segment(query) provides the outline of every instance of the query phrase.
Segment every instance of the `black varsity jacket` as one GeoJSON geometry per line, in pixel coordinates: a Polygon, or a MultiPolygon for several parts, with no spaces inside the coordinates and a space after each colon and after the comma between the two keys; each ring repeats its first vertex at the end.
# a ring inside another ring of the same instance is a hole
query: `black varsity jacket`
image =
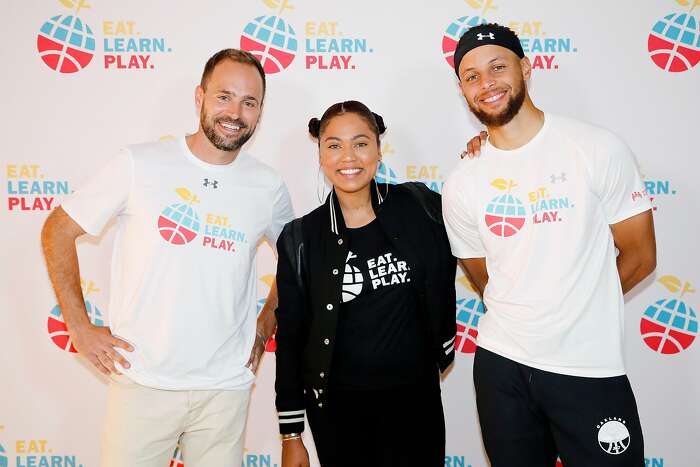
{"type": "MultiPolygon", "coordinates": [[[[336,196],[332,191],[325,203],[310,213],[287,224],[277,241],[278,259],[276,280],[278,289],[279,303],[276,313],[278,325],[276,336],[276,402],[281,434],[303,432],[306,404],[313,404],[322,410],[327,396],[338,313],[341,302],[341,291],[345,261],[348,253],[346,228],[336,196]]],[[[424,184],[415,182],[396,185],[378,185],[371,183],[372,202],[378,222],[392,245],[408,263],[419,284],[420,310],[430,327],[431,344],[436,366],[443,372],[454,359],[454,342],[456,333],[455,304],[456,299],[455,284],[456,260],[452,255],[442,220],[440,195],[429,190],[424,184]]]]}

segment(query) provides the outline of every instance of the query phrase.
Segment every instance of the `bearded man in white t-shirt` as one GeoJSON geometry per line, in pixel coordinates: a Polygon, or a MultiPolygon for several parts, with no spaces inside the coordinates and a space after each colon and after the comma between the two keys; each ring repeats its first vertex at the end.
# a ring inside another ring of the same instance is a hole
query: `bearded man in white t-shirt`
{"type": "Polygon", "coordinates": [[[632,152],[617,136],[602,128],[539,110],[532,102],[525,83],[531,77],[531,65],[513,31],[494,23],[470,28],[459,41],[455,54],[455,68],[464,97],[473,114],[487,127],[488,137],[478,158],[464,159],[450,176],[443,191],[443,212],[452,250],[483,297],[488,312],[480,323],[474,366],[474,383],[484,445],[493,467],[554,467],[558,453],[566,467],[643,466],[643,438],[635,400],[623,364],[624,295],[655,269],[656,249],[650,204],[632,152]]]}
{"type": "Polygon", "coordinates": [[[42,230],[42,242],[50,277],[74,347],[99,371],[111,376],[100,465],[104,467],[166,467],[179,442],[186,465],[201,467],[239,467],[242,463],[244,435],[251,386],[266,341],[275,328],[276,289],[274,285],[260,316],[256,319],[256,285],[255,258],[258,242],[265,236],[273,245],[285,224],[294,217],[288,192],[279,174],[240,150],[255,130],[261,114],[265,91],[265,71],[250,53],[227,48],[209,58],[194,97],[200,116],[198,132],[175,140],[127,147],[50,215],[42,230]],[[116,218],[116,234],[112,258],[109,327],[93,326],[87,316],[81,289],[75,239],[85,234],[98,235],[112,218],[116,218]]]}

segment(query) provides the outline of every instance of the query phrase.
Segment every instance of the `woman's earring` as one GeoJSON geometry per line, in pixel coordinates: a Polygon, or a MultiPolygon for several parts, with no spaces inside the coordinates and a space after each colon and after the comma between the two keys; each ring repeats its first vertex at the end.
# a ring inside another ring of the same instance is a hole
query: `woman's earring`
{"type": "MultiPolygon", "coordinates": [[[[377,171],[374,178],[375,183],[375,187],[379,203],[381,203],[385,200],[388,195],[389,186],[389,182],[388,175],[384,176],[385,189],[385,193],[383,197],[379,190],[377,179],[377,173],[383,164],[380,157],[379,163],[377,167],[377,171]]],[[[388,171],[388,167],[384,167],[386,174],[388,171]]]]}

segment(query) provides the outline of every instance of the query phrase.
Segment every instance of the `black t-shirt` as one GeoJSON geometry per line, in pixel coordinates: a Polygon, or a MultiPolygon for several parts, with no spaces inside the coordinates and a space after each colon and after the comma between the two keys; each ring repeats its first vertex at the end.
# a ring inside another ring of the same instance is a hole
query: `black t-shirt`
{"type": "Polygon", "coordinates": [[[409,265],[392,248],[376,219],[368,225],[355,229],[348,229],[349,251],[346,261],[343,281],[342,302],[337,327],[330,380],[331,385],[344,388],[373,389],[424,382],[433,379],[437,373],[436,366],[430,357],[428,329],[427,324],[420,315],[418,295],[409,265]]]}

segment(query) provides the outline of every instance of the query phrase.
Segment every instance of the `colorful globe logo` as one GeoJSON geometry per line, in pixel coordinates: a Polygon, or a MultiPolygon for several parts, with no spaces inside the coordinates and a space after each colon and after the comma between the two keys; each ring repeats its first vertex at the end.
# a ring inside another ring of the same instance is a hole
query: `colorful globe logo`
{"type": "Polygon", "coordinates": [[[384,163],[385,162],[380,162],[378,166],[377,171],[375,177],[375,182],[379,184],[389,184],[394,185],[398,183],[398,178],[395,172],[384,163]]]}
{"type": "Polygon", "coordinates": [[[86,67],[93,58],[95,49],[95,41],[93,33],[89,26],[82,21],[79,17],[71,15],[57,15],[46,21],[42,26],[37,37],[37,48],[40,56],[47,66],[61,73],[75,73],[86,67]]]}
{"type": "Polygon", "coordinates": [[[6,452],[2,445],[0,445],[0,467],[7,467],[8,465],[8,460],[6,456],[6,452]]]}
{"type": "Polygon", "coordinates": [[[455,342],[455,347],[458,352],[465,353],[474,353],[476,350],[476,341],[478,333],[478,326],[480,318],[484,316],[485,310],[483,302],[477,298],[469,299],[458,299],[456,303],[457,311],[457,336],[455,342]]]}
{"type": "Polygon", "coordinates": [[[187,244],[195,239],[200,229],[200,220],[198,215],[190,205],[186,204],[176,203],[165,208],[158,219],[158,227],[161,237],[170,244],[179,245],[187,244]]]}
{"type": "Polygon", "coordinates": [[[479,24],[486,24],[486,19],[476,16],[463,16],[451,23],[447,28],[442,39],[442,47],[443,55],[449,65],[454,69],[454,54],[458,41],[467,30],[479,24]]]}
{"type": "Polygon", "coordinates": [[[700,60],[700,22],[693,16],[687,13],[669,14],[655,24],[648,38],[648,51],[653,62],[660,68],[669,72],[684,72],[694,67],[700,60]]]}
{"type": "Polygon", "coordinates": [[[504,194],[494,198],[487,206],[486,210],[485,219],[487,226],[492,233],[500,237],[509,237],[514,235],[520,231],[525,224],[526,212],[524,207],[520,200],[510,194],[504,194]]]}
{"type": "MultiPolygon", "coordinates": [[[[71,341],[69,333],[61,312],[60,308],[57,304],[50,312],[47,323],[48,333],[55,345],[63,350],[73,353],[78,353],[71,341]]],[[[90,321],[96,326],[105,326],[102,312],[88,301],[84,301],[90,321]]]]}
{"type": "Polygon", "coordinates": [[[663,354],[675,354],[687,349],[694,341],[698,333],[698,323],[697,316],[694,310],[679,299],[673,298],[658,300],[646,309],[641,319],[640,330],[643,339],[647,346],[656,352],[663,354]]]}
{"type": "Polygon", "coordinates": [[[262,64],[265,72],[271,74],[279,72],[287,68],[295,58],[298,47],[295,30],[279,16],[259,16],[245,26],[240,39],[240,45],[241,49],[251,52],[262,64]]]}

